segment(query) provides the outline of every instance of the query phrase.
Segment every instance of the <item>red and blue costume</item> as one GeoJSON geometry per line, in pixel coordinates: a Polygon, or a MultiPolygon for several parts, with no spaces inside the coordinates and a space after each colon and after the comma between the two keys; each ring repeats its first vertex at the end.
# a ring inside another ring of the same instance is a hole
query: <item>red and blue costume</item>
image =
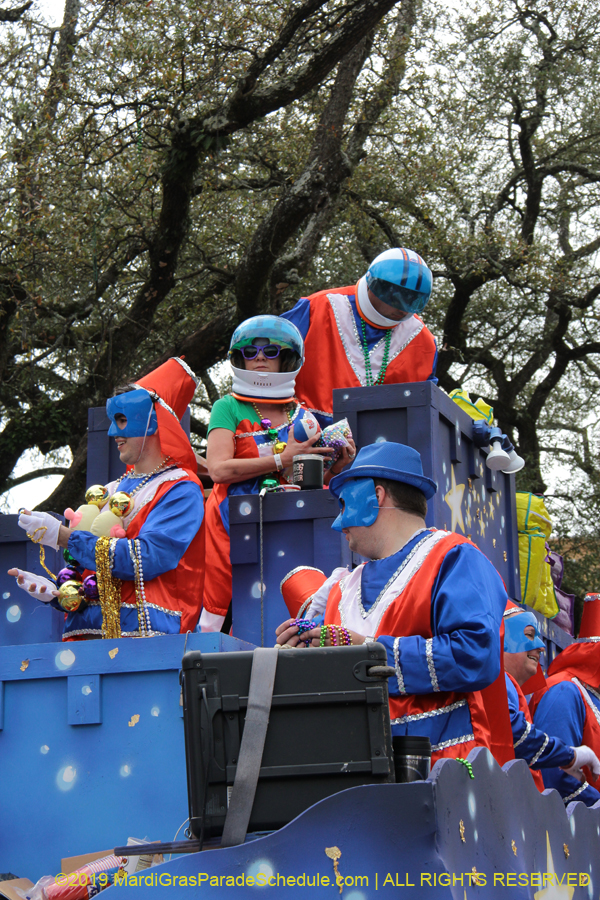
{"type": "MultiPolygon", "coordinates": [[[[558,736],[562,741],[575,747],[584,744],[591,748],[596,754],[600,753],[600,647],[597,637],[595,641],[583,640],[570,645],[558,655],[549,668],[546,689],[535,694],[531,702],[534,725],[550,734],[558,736]]],[[[560,769],[547,769],[542,773],[546,788],[555,788],[563,798],[565,805],[574,800],[580,800],[590,807],[600,800],[599,783],[589,784],[593,779],[592,772],[586,771],[587,780],[581,783],[560,769]]]]}
{"type": "MultiPolygon", "coordinates": [[[[212,616],[225,617],[232,599],[232,570],[230,558],[229,519],[229,496],[259,493],[262,478],[254,478],[231,484],[216,484],[206,502],[206,558],[203,609],[212,616]]],[[[266,454],[272,454],[272,439],[268,431],[260,423],[251,403],[237,404],[247,408],[247,418],[240,419],[235,426],[235,458],[253,459],[266,454]]],[[[291,416],[291,423],[285,423],[278,427],[278,440],[287,443],[289,431],[293,424],[306,416],[306,411],[298,404],[291,416]]],[[[209,431],[219,419],[221,407],[230,403],[231,398],[223,398],[215,403],[209,431]]],[[[271,476],[282,484],[288,483],[283,474],[274,472],[271,476]]],[[[205,631],[204,620],[202,626],[205,631]]]]}
{"type": "MultiPolygon", "coordinates": [[[[511,673],[505,672],[506,685],[515,757],[524,760],[529,766],[535,783],[540,791],[544,791],[544,783],[540,769],[562,766],[569,767],[573,761],[574,747],[565,745],[559,738],[546,734],[534,725],[524,691],[511,673]]],[[[508,664],[513,654],[526,655],[534,651],[546,649],[540,634],[536,617],[532,612],[509,600],[504,615],[505,632],[504,637],[504,663],[508,664]],[[534,629],[533,637],[528,629],[534,629]]],[[[530,685],[532,691],[546,683],[538,661],[538,673],[527,680],[524,684],[525,691],[530,685]]]]}
{"type": "MultiPolygon", "coordinates": [[[[153,401],[161,450],[174,464],[159,471],[149,480],[130,471],[123,480],[107,485],[110,495],[116,490],[132,493],[142,482],[147,481],[133,496],[134,508],[122,521],[127,537],[114,539],[112,576],[122,579],[120,620],[122,636],[139,636],[139,626],[132,542],[137,541],[144,579],[145,611],[152,634],[180,633],[195,629],[201,609],[204,552],[203,547],[203,493],[196,474],[196,459],[188,438],[179,422],[194,394],[197,381],[183,360],[172,358],[153,372],[137,381],[136,386],[148,391],[153,401]]],[[[67,615],[63,639],[102,637],[102,611],[98,600],[89,600],[87,608],[67,615]]],[[[97,536],[85,531],[72,531],[67,550],[84,570],[94,571],[97,536]]],[[[128,394],[119,396],[119,402],[126,405],[128,394]]]]}
{"type": "MultiPolygon", "coordinates": [[[[600,594],[587,594],[580,629],[580,638],[566,648],[557,656],[549,667],[546,687],[533,695],[530,705],[535,725],[574,747],[585,744],[600,756],[600,594]]],[[[544,786],[554,788],[562,795],[565,805],[577,799],[592,807],[600,798],[600,780],[596,781],[590,769],[584,769],[587,780],[582,783],[560,769],[550,769],[543,772],[544,786]]]]}
{"type": "Polygon", "coordinates": [[[362,336],[363,327],[373,376],[376,381],[382,367],[386,340],[386,331],[391,331],[389,356],[382,384],[435,380],[437,349],[434,337],[418,316],[413,315],[396,324],[386,328],[369,320],[361,308],[361,294],[368,291],[364,277],[357,285],[324,290],[298,301],[292,309],[282,315],[297,326],[305,341],[305,351],[308,364],[303,367],[296,380],[296,395],[303,404],[315,414],[323,426],[331,424],[333,413],[332,391],[337,388],[366,386],[368,382],[362,336]]]}
{"type": "MultiPolygon", "coordinates": [[[[338,578],[315,592],[297,613],[320,624],[336,625],[382,643],[387,650],[388,663],[396,672],[389,680],[389,705],[393,734],[429,736],[432,746],[432,762],[441,757],[465,757],[474,746],[488,747],[501,764],[514,757],[501,659],[501,624],[507,598],[502,580],[490,562],[468,539],[453,533],[424,528],[414,533],[401,549],[389,556],[361,564],[350,573],[338,572],[338,578]]],[[[332,480],[329,486],[343,509],[333,526],[337,531],[375,524],[379,514],[375,485],[377,479],[392,479],[418,488],[428,500],[438,487],[423,475],[420,457],[413,449],[390,441],[361,448],[353,464],[332,480]]]]}
{"type": "Polygon", "coordinates": [[[560,739],[545,733],[533,723],[526,698],[518,683],[509,673],[505,673],[509,711],[514,742],[513,745],[516,759],[524,759],[530,768],[537,787],[542,792],[546,786],[542,774],[539,770],[571,765],[573,757],[573,746],[568,746],[560,739]]]}
{"type": "MultiPolygon", "coordinates": [[[[325,608],[324,623],[338,625],[374,638],[385,646],[389,664],[397,672],[389,681],[389,704],[393,735],[428,735],[432,744],[432,762],[441,757],[465,757],[476,745],[493,749],[494,737],[482,691],[499,678],[501,668],[500,629],[506,596],[501,579],[483,554],[466,539],[456,534],[426,529],[416,534],[393,556],[361,565],[332,588],[325,608]]],[[[508,750],[501,761],[511,757],[508,750]]]]}

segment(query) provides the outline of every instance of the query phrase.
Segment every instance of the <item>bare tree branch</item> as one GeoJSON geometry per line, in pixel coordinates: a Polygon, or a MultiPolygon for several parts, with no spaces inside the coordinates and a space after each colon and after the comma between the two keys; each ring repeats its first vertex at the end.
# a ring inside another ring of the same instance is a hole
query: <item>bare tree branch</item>
{"type": "Polygon", "coordinates": [[[11,9],[0,8],[0,22],[17,22],[23,15],[33,4],[33,0],[27,0],[29,1],[19,7],[11,9]]]}

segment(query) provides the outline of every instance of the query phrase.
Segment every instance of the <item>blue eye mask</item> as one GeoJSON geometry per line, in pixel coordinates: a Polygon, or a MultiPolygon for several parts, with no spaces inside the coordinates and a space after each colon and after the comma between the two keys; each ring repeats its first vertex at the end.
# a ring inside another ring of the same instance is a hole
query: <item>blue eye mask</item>
{"type": "Polygon", "coordinates": [[[532,650],[537,648],[545,649],[545,644],[541,638],[536,617],[531,612],[525,611],[526,612],[511,615],[504,619],[505,628],[504,645],[504,651],[507,653],[518,653],[532,650]],[[528,626],[533,626],[535,630],[535,636],[532,640],[524,634],[524,629],[528,626]]]}
{"type": "Polygon", "coordinates": [[[142,388],[138,388],[107,400],[106,408],[107,414],[111,421],[108,433],[109,437],[143,437],[154,434],[158,428],[157,418],[152,399],[148,391],[142,388]],[[127,417],[127,425],[123,428],[119,428],[114,418],[119,414],[127,417]]]}
{"type": "Polygon", "coordinates": [[[372,478],[349,479],[341,489],[339,496],[340,506],[342,510],[331,526],[335,530],[340,532],[345,528],[360,526],[370,526],[375,522],[379,513],[379,507],[374,482],[372,478]]]}

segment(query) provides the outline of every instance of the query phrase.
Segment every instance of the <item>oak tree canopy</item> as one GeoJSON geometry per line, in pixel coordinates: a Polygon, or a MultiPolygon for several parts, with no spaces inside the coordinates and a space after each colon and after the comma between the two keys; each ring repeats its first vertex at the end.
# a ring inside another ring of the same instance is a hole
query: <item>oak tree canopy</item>
{"type": "Polygon", "coordinates": [[[548,0],[480,0],[451,8],[434,0],[209,0],[66,0],[61,27],[48,27],[34,2],[0,8],[0,189],[2,200],[0,227],[0,493],[12,486],[11,473],[24,451],[35,446],[46,456],[46,471],[67,472],[43,508],[60,510],[80,498],[84,484],[87,408],[104,403],[115,387],[174,354],[183,354],[205,383],[193,421],[193,439],[201,441],[207,429],[202,414],[219,394],[207,370],[223,358],[235,323],[258,312],[279,311],[316,289],[355,282],[374,255],[392,245],[416,248],[434,271],[434,296],[423,316],[439,342],[439,382],[446,391],[460,385],[484,397],[528,464],[517,480],[524,489],[545,490],[549,466],[561,461],[566,476],[554,490],[554,509],[594,540],[600,493],[596,415],[600,367],[599,294],[600,3],[548,0]],[[72,465],[56,465],[55,453],[69,447],[72,465]]]}

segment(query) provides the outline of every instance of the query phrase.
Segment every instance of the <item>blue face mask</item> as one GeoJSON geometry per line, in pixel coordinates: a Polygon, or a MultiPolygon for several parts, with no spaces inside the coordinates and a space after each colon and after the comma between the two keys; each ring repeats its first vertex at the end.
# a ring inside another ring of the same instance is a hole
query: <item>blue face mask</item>
{"type": "Polygon", "coordinates": [[[139,388],[111,398],[107,401],[106,408],[107,414],[111,421],[108,433],[109,437],[144,437],[154,434],[158,428],[157,418],[152,399],[148,391],[143,388],[139,388]],[[119,414],[127,417],[127,425],[123,428],[119,428],[114,418],[119,414]]]}
{"type": "Polygon", "coordinates": [[[532,650],[537,648],[545,649],[545,645],[538,630],[538,623],[536,618],[533,613],[527,611],[522,613],[512,615],[504,619],[505,628],[504,645],[504,651],[507,653],[518,653],[532,650]],[[535,636],[532,640],[524,634],[524,629],[528,626],[533,626],[535,630],[535,636]]]}
{"type": "Polygon", "coordinates": [[[345,528],[360,526],[370,526],[375,522],[379,513],[379,507],[373,478],[358,478],[347,481],[340,490],[339,501],[342,511],[335,520],[331,527],[335,530],[340,532],[345,528]]]}

